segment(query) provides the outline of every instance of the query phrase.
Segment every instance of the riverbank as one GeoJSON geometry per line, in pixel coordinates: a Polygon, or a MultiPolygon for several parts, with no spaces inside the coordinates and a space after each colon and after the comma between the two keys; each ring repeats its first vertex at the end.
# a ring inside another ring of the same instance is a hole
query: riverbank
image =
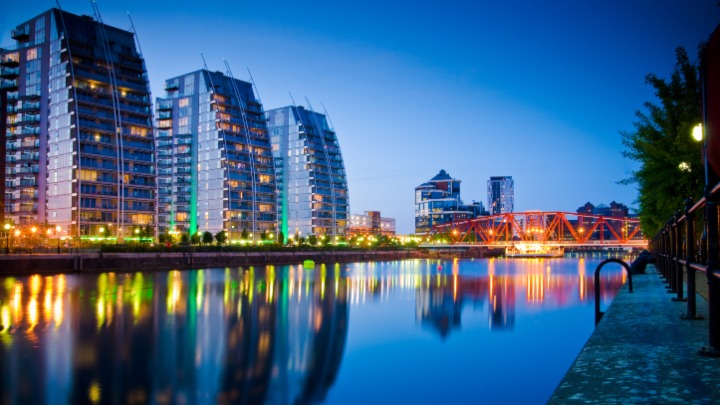
{"type": "Polygon", "coordinates": [[[66,272],[92,272],[113,270],[158,269],[182,269],[212,267],[300,264],[307,260],[312,260],[318,264],[375,261],[384,261],[423,258],[430,258],[426,252],[416,250],[386,251],[340,251],[250,252],[188,252],[166,253],[99,253],[63,254],[21,254],[0,256],[0,275],[6,275],[34,273],[47,274],[66,272]]]}
{"type": "Polygon", "coordinates": [[[683,320],[680,316],[686,312],[686,302],[671,301],[673,295],[667,293],[666,286],[652,266],[648,266],[648,274],[633,276],[633,293],[629,293],[626,286],[622,288],[572,366],[556,389],[548,404],[580,403],[585,404],[625,403],[720,403],[720,359],[700,356],[697,351],[708,342],[707,302],[699,296],[697,301],[698,313],[705,318],[701,320],[683,320]]]}

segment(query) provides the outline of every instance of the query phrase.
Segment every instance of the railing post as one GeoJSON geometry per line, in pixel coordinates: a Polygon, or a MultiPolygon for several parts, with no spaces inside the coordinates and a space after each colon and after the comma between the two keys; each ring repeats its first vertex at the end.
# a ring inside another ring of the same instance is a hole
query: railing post
{"type": "Polygon", "coordinates": [[[671,293],[675,293],[675,258],[676,254],[675,249],[675,226],[676,228],[675,216],[673,215],[669,221],[667,229],[668,231],[668,255],[667,278],[668,288],[667,286],[667,291],[671,293]]]}
{"type": "Polygon", "coordinates": [[[684,301],[683,267],[679,261],[682,257],[684,257],[682,248],[683,246],[681,234],[681,224],[679,220],[681,216],[679,210],[675,215],[673,220],[674,238],[675,242],[674,247],[674,255],[673,259],[674,269],[674,288],[677,295],[672,299],[675,301],[684,301]]]}
{"type": "Polygon", "coordinates": [[[690,211],[693,205],[693,198],[687,198],[685,201],[685,215],[686,219],[685,228],[686,235],[685,240],[685,256],[686,262],[685,269],[687,276],[687,311],[683,318],[690,320],[702,319],[702,317],[698,317],[696,313],[696,291],[695,276],[696,272],[690,265],[695,259],[695,252],[694,227],[695,213],[690,211]]]}
{"type": "Polygon", "coordinates": [[[706,197],[706,215],[707,247],[708,261],[706,274],[708,285],[708,306],[709,328],[709,346],[700,348],[700,354],[703,355],[716,357],[720,356],[720,323],[720,286],[717,278],[720,272],[718,260],[718,204],[714,197],[708,194],[706,197]]]}

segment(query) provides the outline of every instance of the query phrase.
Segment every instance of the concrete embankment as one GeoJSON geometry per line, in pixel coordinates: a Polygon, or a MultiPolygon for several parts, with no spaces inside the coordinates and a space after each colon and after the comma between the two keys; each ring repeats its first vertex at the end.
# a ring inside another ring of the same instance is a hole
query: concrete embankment
{"type": "Polygon", "coordinates": [[[666,292],[666,286],[653,267],[648,265],[649,274],[633,276],[633,293],[629,293],[627,287],[623,287],[614,300],[583,349],[549,400],[549,404],[658,404],[679,403],[720,404],[720,358],[701,357],[697,351],[708,343],[707,301],[698,296],[697,303],[698,312],[705,320],[682,320],[681,315],[686,313],[686,302],[672,302],[673,295],[666,292]]]}
{"type": "Polygon", "coordinates": [[[398,260],[428,257],[419,250],[399,251],[326,252],[234,252],[230,253],[212,252],[150,253],[98,253],[39,255],[10,255],[0,256],[0,275],[37,273],[80,272],[91,272],[122,269],[130,271],[148,269],[172,269],[258,265],[272,264],[277,265],[302,263],[306,260],[312,260],[319,264],[353,262],[398,260]]]}

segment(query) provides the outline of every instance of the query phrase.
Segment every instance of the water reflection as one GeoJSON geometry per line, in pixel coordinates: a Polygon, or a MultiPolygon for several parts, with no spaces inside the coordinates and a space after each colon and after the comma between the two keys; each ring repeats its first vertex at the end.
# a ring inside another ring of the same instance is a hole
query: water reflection
{"type": "MultiPolygon", "coordinates": [[[[0,365],[2,369],[0,403],[171,403],[308,404],[324,402],[338,378],[348,339],[350,308],[400,297],[414,301],[416,323],[445,339],[461,329],[464,307],[487,310],[487,324],[491,330],[512,330],[518,321],[518,310],[566,306],[593,299],[592,277],[588,275],[582,258],[571,273],[554,261],[527,261],[518,267],[518,261],[446,262],[409,260],[400,262],[323,265],[311,270],[295,266],[156,272],[105,273],[96,275],[67,275],[0,278],[0,365]]],[[[625,280],[621,272],[608,272],[604,277],[606,303],[625,280]]],[[[358,329],[371,327],[360,323],[358,329]]],[[[401,316],[413,317],[412,311],[401,316]]]]}

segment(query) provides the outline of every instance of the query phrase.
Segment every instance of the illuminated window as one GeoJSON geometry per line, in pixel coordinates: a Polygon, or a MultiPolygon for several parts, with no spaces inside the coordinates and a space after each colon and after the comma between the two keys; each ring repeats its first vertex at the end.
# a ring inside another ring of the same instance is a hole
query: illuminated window
{"type": "Polygon", "coordinates": [[[180,119],[179,117],[178,124],[180,126],[187,126],[189,123],[189,118],[187,117],[181,117],[180,119]]]}
{"type": "Polygon", "coordinates": [[[188,215],[187,213],[182,212],[176,214],[176,219],[178,222],[182,222],[187,221],[188,215]]]}
{"type": "Polygon", "coordinates": [[[187,107],[189,104],[189,98],[183,98],[179,100],[179,107],[187,107]]]}
{"type": "Polygon", "coordinates": [[[143,137],[147,136],[147,128],[138,127],[134,126],[130,126],[130,133],[133,135],[138,135],[143,137]]]}
{"type": "Polygon", "coordinates": [[[26,53],[26,57],[28,61],[33,60],[38,58],[38,48],[31,48],[33,49],[28,49],[26,53]]]}
{"type": "Polygon", "coordinates": [[[79,173],[80,180],[87,181],[96,181],[99,174],[95,171],[87,170],[80,170],[79,173]]]}

